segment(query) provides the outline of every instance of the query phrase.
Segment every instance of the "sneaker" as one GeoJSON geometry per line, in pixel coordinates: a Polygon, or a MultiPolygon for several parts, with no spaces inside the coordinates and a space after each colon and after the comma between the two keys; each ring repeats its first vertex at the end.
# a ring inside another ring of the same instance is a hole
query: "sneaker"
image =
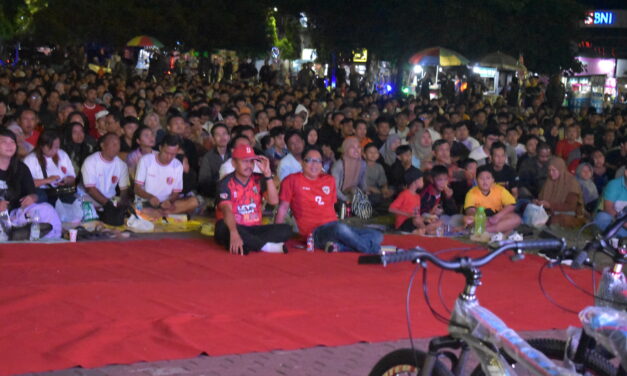
{"type": "Polygon", "coordinates": [[[267,242],[263,247],[261,250],[262,252],[271,253],[285,253],[285,249],[286,249],[285,245],[283,242],[277,243],[279,242],[267,242]]]}
{"type": "Polygon", "coordinates": [[[334,253],[338,252],[338,245],[335,243],[330,241],[325,244],[325,248],[324,249],[326,253],[334,253]]]}
{"type": "Polygon", "coordinates": [[[504,235],[500,232],[491,236],[491,242],[499,242],[503,240],[504,239],[504,235]]]}
{"type": "Polygon", "coordinates": [[[385,254],[394,253],[398,252],[398,248],[396,246],[392,245],[382,245],[380,248],[380,254],[385,254]]]}
{"type": "Polygon", "coordinates": [[[513,233],[509,235],[508,240],[515,241],[523,241],[523,235],[515,231],[513,233]]]}

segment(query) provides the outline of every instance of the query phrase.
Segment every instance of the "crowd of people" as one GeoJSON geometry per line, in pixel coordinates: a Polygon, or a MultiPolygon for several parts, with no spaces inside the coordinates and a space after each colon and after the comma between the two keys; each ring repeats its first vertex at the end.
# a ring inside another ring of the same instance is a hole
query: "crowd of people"
{"type": "Polygon", "coordinates": [[[383,233],[370,227],[351,226],[339,219],[352,209],[369,208],[363,216],[392,214],[396,231],[420,234],[440,234],[443,227],[452,232],[462,232],[473,224],[476,210],[486,211],[488,233],[510,233],[520,225],[526,208],[531,203],[547,210],[551,226],[578,227],[592,219],[602,230],[627,204],[627,112],[615,107],[602,113],[587,107],[576,113],[546,100],[545,93],[534,86],[529,95],[488,100],[479,92],[459,92],[447,97],[401,96],[372,93],[344,84],[335,89],[325,89],[308,80],[280,87],[254,77],[213,82],[200,76],[165,75],[160,80],[99,74],[86,70],[56,71],[45,66],[0,70],[0,210],[13,228],[34,219],[51,225],[44,237],[57,239],[63,233],[62,223],[78,225],[91,207],[105,223],[120,224],[129,206],[143,218],[154,220],[177,214],[212,216],[215,209],[215,239],[236,255],[259,251],[275,253],[287,252],[284,243],[296,231],[313,246],[330,251],[379,252],[383,233]],[[274,224],[263,221],[264,211],[274,209],[274,224]]]}

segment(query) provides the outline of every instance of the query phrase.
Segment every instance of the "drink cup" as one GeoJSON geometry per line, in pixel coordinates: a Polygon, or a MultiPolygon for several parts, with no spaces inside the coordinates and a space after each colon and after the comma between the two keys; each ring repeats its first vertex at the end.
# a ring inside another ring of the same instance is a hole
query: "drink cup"
{"type": "Polygon", "coordinates": [[[76,229],[70,229],[69,232],[69,238],[70,242],[76,242],[77,240],[77,236],[78,230],[76,229]]]}

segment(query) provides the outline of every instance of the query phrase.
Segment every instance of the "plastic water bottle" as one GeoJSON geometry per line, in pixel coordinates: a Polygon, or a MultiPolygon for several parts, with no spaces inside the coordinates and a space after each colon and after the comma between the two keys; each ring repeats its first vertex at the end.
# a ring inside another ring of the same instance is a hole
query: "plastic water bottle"
{"type": "Polygon", "coordinates": [[[314,252],[314,240],[313,233],[310,233],[307,238],[307,252],[314,252]]]}
{"type": "Polygon", "coordinates": [[[11,227],[11,224],[9,215],[8,210],[3,210],[5,211],[0,212],[0,241],[8,241],[9,239],[7,231],[9,231],[11,227]]]}
{"type": "Polygon", "coordinates": [[[36,209],[31,213],[31,217],[30,240],[32,241],[36,241],[40,239],[39,214],[36,209]]]}
{"type": "Polygon", "coordinates": [[[143,202],[141,197],[137,196],[136,196],[134,201],[135,207],[136,212],[141,212],[143,209],[143,202]]]}
{"type": "Polygon", "coordinates": [[[476,212],[475,214],[474,221],[474,234],[479,235],[483,234],[486,230],[486,215],[484,207],[479,207],[476,212]]]}

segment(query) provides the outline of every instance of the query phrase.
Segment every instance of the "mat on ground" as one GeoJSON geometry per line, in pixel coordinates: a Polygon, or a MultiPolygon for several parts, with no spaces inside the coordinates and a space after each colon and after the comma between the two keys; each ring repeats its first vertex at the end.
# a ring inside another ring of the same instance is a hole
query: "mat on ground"
{"type": "MultiPolygon", "coordinates": [[[[0,373],[4,375],[68,368],[79,365],[85,367],[193,357],[202,353],[217,355],[312,347],[318,345],[336,346],[365,341],[372,342],[407,338],[404,300],[409,276],[415,265],[397,264],[386,267],[357,264],[357,254],[328,254],[294,249],[288,254],[253,254],[245,257],[231,255],[208,239],[168,239],[119,242],[5,245],[0,248],[0,373]]],[[[542,295],[537,283],[537,273],[543,261],[533,256],[514,264],[507,257],[500,257],[483,269],[485,282],[478,293],[481,302],[517,330],[561,329],[577,322],[577,316],[560,311],[542,295]]],[[[567,283],[556,268],[547,273],[546,286],[556,301],[579,310],[591,300],[567,283]]],[[[444,333],[446,327],[432,318],[417,287],[412,302],[413,328],[415,337],[427,337],[444,333]]],[[[461,243],[446,239],[405,236],[388,236],[384,242],[401,246],[418,244],[431,251],[452,247],[468,247],[461,243]]],[[[443,299],[450,305],[464,284],[460,276],[447,272],[443,279],[443,299]]],[[[438,269],[430,265],[429,272],[434,302],[437,298],[438,269]]],[[[582,285],[590,286],[589,273],[571,273],[582,285]]]]}

